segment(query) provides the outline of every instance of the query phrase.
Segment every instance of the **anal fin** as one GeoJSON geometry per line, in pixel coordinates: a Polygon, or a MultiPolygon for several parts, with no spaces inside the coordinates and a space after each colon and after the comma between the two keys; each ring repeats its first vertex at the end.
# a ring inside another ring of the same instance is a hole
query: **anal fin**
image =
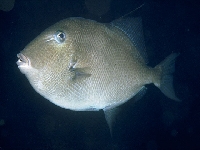
{"type": "Polygon", "coordinates": [[[113,130],[112,132],[113,127],[113,123],[114,124],[116,120],[116,116],[118,115],[120,109],[117,107],[109,109],[107,109],[105,107],[104,112],[106,121],[109,127],[110,133],[112,137],[113,134],[113,130]]]}

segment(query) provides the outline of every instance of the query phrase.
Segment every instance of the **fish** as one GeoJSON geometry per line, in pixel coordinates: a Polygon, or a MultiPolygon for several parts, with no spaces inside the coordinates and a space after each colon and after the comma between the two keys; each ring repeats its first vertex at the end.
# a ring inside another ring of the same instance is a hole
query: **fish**
{"type": "Polygon", "coordinates": [[[112,135],[112,126],[118,111],[118,107],[134,97],[142,97],[145,93],[146,89],[145,85],[153,83],[157,87],[169,98],[176,101],[181,101],[176,97],[173,85],[173,74],[175,70],[175,63],[178,53],[172,53],[160,63],[154,67],[148,66],[148,62],[145,45],[142,26],[142,18],[122,18],[115,20],[110,23],[100,23],[96,21],[77,17],[62,20],[56,23],[45,30],[32,41],[17,55],[18,61],[16,62],[21,73],[25,75],[32,86],[41,96],[58,106],[75,111],[94,111],[103,110],[111,133],[112,135]]]}

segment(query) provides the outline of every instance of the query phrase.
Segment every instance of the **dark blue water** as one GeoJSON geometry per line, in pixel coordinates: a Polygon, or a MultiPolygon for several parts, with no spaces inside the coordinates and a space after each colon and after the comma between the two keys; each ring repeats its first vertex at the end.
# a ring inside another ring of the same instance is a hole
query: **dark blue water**
{"type": "Polygon", "coordinates": [[[164,150],[175,149],[200,149],[200,88],[199,84],[200,70],[200,13],[199,9],[200,5],[197,0],[185,1],[174,1],[152,0],[146,1],[144,6],[128,16],[133,17],[140,16],[143,20],[143,26],[146,45],[150,67],[156,65],[172,52],[181,52],[176,62],[176,71],[174,75],[174,84],[177,95],[183,102],[178,103],[167,98],[153,85],[147,85],[148,89],[146,95],[139,101],[135,103],[131,100],[122,106],[122,110],[115,125],[113,138],[111,138],[104,116],[103,111],[95,112],[77,112],[63,109],[52,104],[35,92],[28,82],[24,75],[21,74],[16,64],[17,59],[16,54],[20,51],[41,32],[49,26],[62,19],[69,17],[82,17],[92,19],[101,22],[109,22],[123,16],[141,5],[145,1],[122,0],[114,0],[104,4],[105,1],[98,1],[93,4],[88,0],[56,0],[58,1],[46,0],[42,1],[36,0],[17,0],[12,10],[8,12],[0,11],[0,84],[0,150],[8,150],[6,149],[21,150],[49,149],[61,150],[65,149],[70,150],[130,150],[134,149],[141,150],[145,149],[150,150],[160,149],[164,150]]]}

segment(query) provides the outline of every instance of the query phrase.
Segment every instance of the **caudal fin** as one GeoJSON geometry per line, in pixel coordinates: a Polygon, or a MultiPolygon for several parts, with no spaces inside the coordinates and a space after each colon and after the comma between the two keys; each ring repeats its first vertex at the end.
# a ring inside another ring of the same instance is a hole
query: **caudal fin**
{"type": "Polygon", "coordinates": [[[175,70],[175,61],[176,57],[180,54],[174,53],[172,53],[172,54],[168,56],[168,57],[155,67],[155,68],[159,68],[160,71],[161,69],[161,78],[160,85],[158,86],[162,92],[163,93],[169,98],[177,101],[181,101],[176,97],[173,86],[173,74],[175,70]]]}

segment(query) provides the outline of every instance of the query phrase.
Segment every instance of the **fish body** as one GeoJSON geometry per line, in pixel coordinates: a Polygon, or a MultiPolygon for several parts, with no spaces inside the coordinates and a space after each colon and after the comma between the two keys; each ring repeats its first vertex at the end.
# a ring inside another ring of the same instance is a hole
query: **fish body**
{"type": "Polygon", "coordinates": [[[18,59],[17,63],[20,70],[28,79],[33,88],[41,95],[53,103],[63,108],[79,111],[90,110],[97,110],[102,109],[105,111],[117,107],[133,97],[140,91],[144,90],[144,86],[147,84],[154,83],[165,95],[174,100],[178,100],[174,93],[172,82],[172,74],[174,71],[174,62],[178,54],[172,54],[154,68],[147,66],[147,62],[145,56],[145,49],[142,30],[141,29],[141,19],[133,19],[118,20],[114,21],[109,24],[100,23],[91,20],[80,18],[70,18],[61,21],[55,24],[44,31],[29,44],[17,55],[19,59],[18,59]]]}

